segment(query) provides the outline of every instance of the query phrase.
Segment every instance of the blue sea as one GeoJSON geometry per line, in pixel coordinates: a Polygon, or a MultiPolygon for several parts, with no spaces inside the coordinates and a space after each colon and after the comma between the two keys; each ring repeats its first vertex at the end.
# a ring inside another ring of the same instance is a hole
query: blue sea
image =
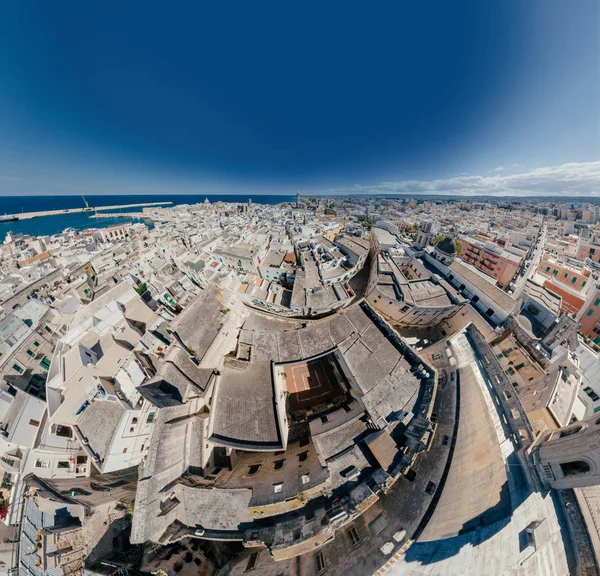
{"type": "MultiPolygon", "coordinates": [[[[100,228],[132,220],[129,218],[90,218],[90,212],[83,213],[66,214],[0,223],[0,243],[4,240],[7,232],[28,234],[33,236],[57,234],[70,227],[77,229],[100,228]]],[[[255,204],[275,204],[295,201],[295,196],[271,195],[150,195],[103,195],[85,197],[90,207],[125,205],[150,202],[172,202],[173,205],[202,203],[207,197],[211,203],[220,201],[227,202],[247,202],[250,197],[255,204]]],[[[84,208],[85,204],[81,196],[38,196],[4,197],[0,196],[0,215],[39,211],[84,208]]],[[[126,213],[142,212],[143,207],[124,209],[126,213]]]]}

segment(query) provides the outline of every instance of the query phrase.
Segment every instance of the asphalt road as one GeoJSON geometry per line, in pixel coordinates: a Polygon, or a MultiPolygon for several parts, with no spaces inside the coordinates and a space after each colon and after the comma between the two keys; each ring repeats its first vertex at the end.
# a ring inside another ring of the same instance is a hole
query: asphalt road
{"type": "Polygon", "coordinates": [[[530,278],[537,268],[541,259],[543,253],[547,231],[547,225],[544,224],[536,247],[531,258],[528,261],[529,267],[525,269],[523,276],[519,276],[515,283],[516,286],[513,295],[517,300],[524,288],[526,280],[530,278]]]}

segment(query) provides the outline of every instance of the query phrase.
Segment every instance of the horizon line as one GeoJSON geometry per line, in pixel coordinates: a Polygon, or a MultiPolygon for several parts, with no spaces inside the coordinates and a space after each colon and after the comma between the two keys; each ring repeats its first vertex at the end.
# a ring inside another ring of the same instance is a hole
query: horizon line
{"type": "MultiPolygon", "coordinates": [[[[382,197],[386,198],[401,197],[431,197],[470,198],[480,197],[489,198],[520,198],[525,199],[548,198],[558,198],[567,201],[574,198],[587,199],[600,199],[600,194],[596,193],[584,194],[577,194],[569,193],[568,197],[557,194],[547,193],[518,195],[518,194],[469,193],[419,192],[350,192],[346,193],[336,192],[307,192],[298,196],[303,197],[382,197]]],[[[90,193],[86,194],[76,193],[36,194],[0,194],[0,198],[35,198],[44,197],[48,198],[57,197],[78,197],[85,196],[89,197],[142,196],[229,196],[250,197],[254,196],[269,197],[283,196],[292,198],[296,198],[296,193],[275,193],[253,192],[239,193],[241,192],[218,193],[196,192],[132,192],[126,193],[114,192],[112,193],[90,193]]]]}

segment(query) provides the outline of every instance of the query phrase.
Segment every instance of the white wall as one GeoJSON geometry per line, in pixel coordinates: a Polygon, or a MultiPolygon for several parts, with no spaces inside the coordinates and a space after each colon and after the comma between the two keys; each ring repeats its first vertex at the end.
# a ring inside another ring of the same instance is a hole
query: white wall
{"type": "Polygon", "coordinates": [[[124,469],[139,464],[148,447],[149,437],[154,424],[147,422],[149,414],[153,412],[156,418],[157,409],[145,400],[140,410],[128,410],[124,415],[119,426],[116,431],[108,454],[103,464],[103,473],[124,469]],[[137,424],[133,423],[133,418],[137,418],[137,424]]]}

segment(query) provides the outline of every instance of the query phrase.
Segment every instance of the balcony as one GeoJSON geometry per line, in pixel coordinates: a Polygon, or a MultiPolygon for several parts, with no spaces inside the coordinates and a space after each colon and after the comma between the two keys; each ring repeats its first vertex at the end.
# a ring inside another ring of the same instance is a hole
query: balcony
{"type": "Polygon", "coordinates": [[[6,471],[11,473],[18,474],[21,469],[22,458],[22,454],[19,449],[10,451],[1,457],[0,458],[2,462],[2,466],[6,471]]]}
{"type": "Polygon", "coordinates": [[[477,249],[472,247],[473,246],[469,246],[466,250],[465,255],[470,255],[475,258],[479,258],[481,254],[481,249],[477,249]]]}

